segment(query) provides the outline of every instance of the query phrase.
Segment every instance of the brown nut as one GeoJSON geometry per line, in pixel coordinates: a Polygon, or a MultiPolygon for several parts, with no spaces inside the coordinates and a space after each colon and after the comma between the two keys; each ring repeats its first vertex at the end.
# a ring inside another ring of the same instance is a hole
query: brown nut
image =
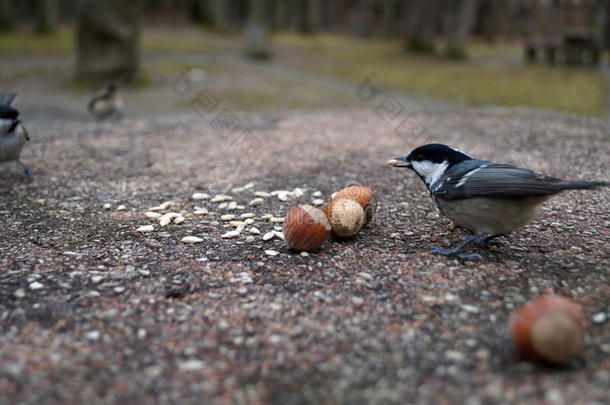
{"type": "Polygon", "coordinates": [[[318,250],[328,237],[331,229],[331,226],[325,214],[320,210],[310,205],[302,204],[303,205],[294,206],[289,209],[285,216],[283,224],[283,230],[285,241],[290,249],[300,251],[314,251],[318,250]]]}
{"type": "Polygon", "coordinates": [[[580,306],[568,299],[556,296],[545,296],[529,302],[510,317],[509,333],[521,353],[533,360],[556,364],[561,364],[567,362],[579,352],[583,344],[585,329],[585,321],[580,306]]]}
{"type": "Polygon", "coordinates": [[[328,218],[331,226],[333,235],[338,237],[347,238],[355,236],[363,227],[365,219],[365,212],[361,205],[355,200],[344,198],[337,199],[335,198],[325,207],[324,212],[328,218]]]}
{"type": "Polygon", "coordinates": [[[363,227],[367,226],[374,216],[377,206],[377,199],[373,192],[369,187],[363,186],[350,186],[339,191],[334,197],[334,199],[346,198],[357,201],[361,205],[365,212],[365,219],[363,227]]]}

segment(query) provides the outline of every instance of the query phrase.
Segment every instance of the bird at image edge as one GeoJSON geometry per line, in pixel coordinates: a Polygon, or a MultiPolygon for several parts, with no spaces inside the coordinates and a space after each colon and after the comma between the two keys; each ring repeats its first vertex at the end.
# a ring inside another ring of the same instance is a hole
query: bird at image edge
{"type": "Polygon", "coordinates": [[[12,103],[16,97],[16,94],[4,93],[0,93],[0,162],[10,162],[15,161],[22,167],[25,175],[28,180],[32,180],[33,176],[31,171],[20,159],[21,152],[26,142],[29,141],[29,135],[23,124],[18,111],[12,107],[12,103]]]}
{"type": "Polygon", "coordinates": [[[408,168],[414,171],[424,182],[439,211],[455,223],[475,233],[453,249],[431,248],[436,253],[447,255],[455,255],[466,259],[481,258],[480,254],[461,254],[462,249],[472,244],[485,244],[495,237],[507,234],[533,220],[537,213],[538,206],[551,197],[565,190],[582,189],[590,189],[610,185],[607,181],[568,181],[546,176],[523,168],[476,159],[455,148],[440,144],[427,144],[414,149],[408,156],[395,158],[387,162],[391,166],[408,168]]]}

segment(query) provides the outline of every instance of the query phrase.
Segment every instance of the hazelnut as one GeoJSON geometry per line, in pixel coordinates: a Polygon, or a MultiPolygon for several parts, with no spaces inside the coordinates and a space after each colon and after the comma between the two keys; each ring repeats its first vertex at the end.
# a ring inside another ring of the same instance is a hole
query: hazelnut
{"type": "Polygon", "coordinates": [[[545,296],[529,302],[512,315],[509,325],[509,332],[516,345],[523,354],[533,360],[556,364],[565,363],[578,353],[583,343],[585,327],[585,321],[579,305],[565,298],[554,296],[545,296]]]}
{"type": "Polygon", "coordinates": [[[365,217],[364,226],[366,226],[372,219],[377,207],[377,200],[373,192],[369,187],[363,186],[350,186],[352,187],[347,187],[339,191],[334,197],[336,199],[345,198],[357,201],[361,205],[365,212],[365,217]]]}
{"type": "Polygon", "coordinates": [[[294,206],[289,209],[285,216],[283,224],[283,232],[286,243],[290,249],[300,251],[313,251],[318,250],[328,237],[331,229],[329,222],[325,214],[320,210],[310,205],[302,204],[303,205],[294,206]]]}
{"type": "Polygon", "coordinates": [[[324,212],[328,218],[334,235],[338,237],[348,238],[356,235],[363,227],[365,219],[365,212],[361,205],[355,200],[344,198],[340,198],[338,199],[334,199],[325,207],[324,212]]]}

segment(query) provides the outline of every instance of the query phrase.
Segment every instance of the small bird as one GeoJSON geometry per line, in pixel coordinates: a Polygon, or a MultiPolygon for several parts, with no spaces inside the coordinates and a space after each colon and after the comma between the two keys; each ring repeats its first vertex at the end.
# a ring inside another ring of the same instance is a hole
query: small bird
{"type": "Polygon", "coordinates": [[[462,249],[471,244],[486,243],[498,236],[505,235],[533,220],[536,215],[538,206],[551,197],[565,190],[578,189],[590,189],[610,185],[608,182],[594,181],[568,181],[546,176],[523,168],[476,159],[455,148],[440,144],[427,144],[414,149],[408,156],[391,159],[388,164],[395,167],[404,167],[412,169],[424,182],[439,211],[455,223],[473,232],[475,234],[453,249],[431,248],[436,253],[447,255],[456,255],[465,259],[481,258],[480,254],[461,254],[462,249]]]}
{"type": "Polygon", "coordinates": [[[115,119],[117,120],[122,118],[124,105],[123,100],[118,90],[133,77],[133,72],[128,72],[115,81],[107,85],[103,89],[96,93],[88,104],[88,111],[99,120],[111,119],[115,119]]]}
{"type": "Polygon", "coordinates": [[[23,168],[25,176],[28,180],[32,180],[33,176],[31,171],[20,159],[20,154],[26,142],[29,141],[29,135],[23,124],[18,111],[11,106],[17,94],[5,93],[0,93],[0,162],[8,162],[15,161],[23,168]]]}

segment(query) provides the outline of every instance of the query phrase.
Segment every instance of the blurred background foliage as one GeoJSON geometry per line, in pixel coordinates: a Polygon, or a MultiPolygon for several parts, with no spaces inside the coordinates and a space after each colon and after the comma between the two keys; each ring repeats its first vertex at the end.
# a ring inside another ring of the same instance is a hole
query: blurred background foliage
{"type": "Polygon", "coordinates": [[[48,99],[68,100],[126,75],[132,80],[125,96],[136,114],[189,109],[189,99],[168,92],[173,79],[187,70],[203,71],[201,86],[209,89],[226,104],[240,111],[343,108],[357,105],[356,89],[359,82],[373,74],[378,85],[389,91],[481,105],[527,106],[597,116],[607,115],[609,90],[608,55],[610,32],[610,0],[191,0],[0,0],[0,82],[3,89],[29,95],[44,92],[48,99]]]}

